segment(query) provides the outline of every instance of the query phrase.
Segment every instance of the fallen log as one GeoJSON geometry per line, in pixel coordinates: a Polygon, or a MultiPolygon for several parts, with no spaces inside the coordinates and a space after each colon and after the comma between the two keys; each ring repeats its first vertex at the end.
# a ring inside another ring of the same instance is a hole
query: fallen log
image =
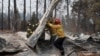
{"type": "Polygon", "coordinates": [[[44,27],[45,29],[46,22],[48,19],[47,18],[49,17],[53,10],[61,0],[52,0],[52,1],[49,7],[41,19],[39,23],[39,25],[32,35],[30,36],[27,42],[27,45],[33,48],[34,48],[35,44],[36,44],[38,39],[39,39],[40,36],[43,31],[44,27]]]}

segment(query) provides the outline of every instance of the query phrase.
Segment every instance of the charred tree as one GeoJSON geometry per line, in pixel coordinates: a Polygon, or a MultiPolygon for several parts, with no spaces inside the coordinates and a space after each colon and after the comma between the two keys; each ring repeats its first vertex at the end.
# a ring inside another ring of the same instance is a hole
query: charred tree
{"type": "Polygon", "coordinates": [[[14,32],[18,31],[20,28],[20,24],[21,26],[20,22],[21,24],[20,16],[18,11],[16,1],[18,0],[14,0],[14,16],[12,25],[13,31],[14,32]]]}
{"type": "Polygon", "coordinates": [[[14,27],[13,31],[17,31],[17,21],[16,23],[17,17],[17,11],[16,4],[16,0],[14,0],[14,18],[15,24],[13,25],[14,27]]]}
{"type": "Polygon", "coordinates": [[[30,1],[30,20],[31,18],[31,0],[30,1]]]}
{"type": "Polygon", "coordinates": [[[23,17],[23,21],[24,27],[23,29],[25,32],[26,28],[26,0],[24,0],[24,6],[23,17]]]}
{"type": "Polygon", "coordinates": [[[46,11],[46,0],[44,0],[44,14],[46,11]]]}
{"type": "MultiPolygon", "coordinates": [[[[50,13],[50,18],[54,17],[53,16],[53,10],[51,14],[50,13]]],[[[50,0],[50,4],[52,1],[53,0],[50,0]]]]}
{"type": "Polygon", "coordinates": [[[3,31],[3,8],[4,10],[3,5],[3,0],[2,1],[2,18],[1,22],[2,26],[1,24],[1,28],[3,31]]]}
{"type": "Polygon", "coordinates": [[[55,13],[54,18],[56,18],[57,13],[56,6],[55,8],[55,13]]]}
{"type": "MultiPolygon", "coordinates": [[[[38,20],[38,0],[36,0],[36,17],[38,20]]],[[[37,20],[37,22],[38,22],[38,21],[37,20]]]]}
{"type": "Polygon", "coordinates": [[[67,1],[67,16],[69,19],[69,0],[65,0],[67,1]]]}
{"type": "Polygon", "coordinates": [[[8,0],[8,28],[10,31],[10,0],[8,0]]]}
{"type": "Polygon", "coordinates": [[[77,30],[79,34],[80,31],[80,21],[81,15],[80,17],[81,11],[80,13],[81,7],[81,0],[79,0],[79,2],[78,7],[79,5],[78,10],[78,15],[77,26],[77,30]]]}

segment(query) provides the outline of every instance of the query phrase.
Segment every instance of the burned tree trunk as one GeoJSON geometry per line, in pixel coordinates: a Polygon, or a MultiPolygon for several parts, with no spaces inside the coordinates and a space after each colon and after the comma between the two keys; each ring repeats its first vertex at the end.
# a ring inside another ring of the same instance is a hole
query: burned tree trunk
{"type": "MultiPolygon", "coordinates": [[[[38,0],[36,0],[36,19],[38,19],[38,0]]],[[[37,22],[38,22],[38,21],[37,20],[37,22]]]]}
{"type": "Polygon", "coordinates": [[[44,14],[46,11],[46,0],[44,0],[44,14]]]}
{"type": "Polygon", "coordinates": [[[2,18],[1,22],[2,26],[1,24],[1,28],[3,31],[3,25],[4,27],[3,22],[3,8],[4,10],[3,5],[3,0],[2,1],[2,18]]]}
{"type": "Polygon", "coordinates": [[[39,39],[40,36],[43,31],[43,30],[45,27],[47,19],[51,13],[57,5],[61,0],[52,0],[52,1],[48,9],[45,13],[41,19],[39,23],[39,25],[32,35],[30,36],[28,40],[27,45],[33,48],[35,44],[36,44],[38,39],[39,39]]]}
{"type": "Polygon", "coordinates": [[[57,9],[55,7],[55,13],[54,18],[56,18],[57,14],[57,9]]]}
{"type": "Polygon", "coordinates": [[[69,0],[67,0],[67,16],[69,20],[69,0]]]}
{"type": "Polygon", "coordinates": [[[10,30],[10,0],[8,0],[8,30],[10,30]]]}
{"type": "Polygon", "coordinates": [[[16,1],[18,0],[15,0],[13,1],[14,5],[14,15],[12,21],[12,28],[13,32],[15,32],[19,30],[20,29],[21,19],[20,21],[20,16],[18,10],[16,1]]]}
{"type": "Polygon", "coordinates": [[[17,21],[16,23],[17,17],[17,11],[16,4],[16,0],[14,0],[14,20],[15,24],[13,25],[14,27],[14,29],[12,30],[17,31],[17,21]]]}
{"type": "Polygon", "coordinates": [[[24,0],[24,6],[23,17],[24,27],[23,29],[25,32],[26,28],[26,0],[24,0]]]}
{"type": "Polygon", "coordinates": [[[30,20],[31,18],[31,0],[30,1],[30,20]]]}

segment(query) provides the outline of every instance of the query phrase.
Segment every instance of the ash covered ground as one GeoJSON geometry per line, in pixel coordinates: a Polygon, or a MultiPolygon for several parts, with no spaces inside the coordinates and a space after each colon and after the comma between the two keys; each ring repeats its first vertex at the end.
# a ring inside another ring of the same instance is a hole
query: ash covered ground
{"type": "MultiPolygon", "coordinates": [[[[26,45],[27,41],[28,40],[26,36],[26,32],[22,32],[10,33],[6,32],[8,33],[4,33],[0,32],[0,38],[4,40],[1,44],[0,42],[0,56],[60,56],[60,53],[58,49],[56,49],[53,45],[51,48],[47,46],[44,46],[47,48],[41,48],[37,46],[36,49],[37,49],[36,52],[34,51],[26,45]]],[[[74,50],[73,47],[76,47],[74,46],[81,48],[79,46],[81,46],[81,47],[86,45],[86,47],[83,48],[90,49],[91,53],[93,48],[93,51],[97,51],[95,50],[100,48],[97,48],[100,46],[98,44],[94,44],[92,45],[91,43],[87,43],[87,45],[86,43],[82,43],[82,45],[79,44],[81,43],[73,44],[66,41],[69,39],[65,40],[64,45],[64,49],[66,53],[66,55],[70,53],[70,52],[74,50]],[[98,45],[98,47],[96,46],[93,45],[98,45]],[[77,44],[78,46],[76,46],[77,44]]],[[[77,52],[73,52],[70,56],[77,56],[77,52]]],[[[99,54],[99,50],[97,50],[98,52],[99,54]]]]}

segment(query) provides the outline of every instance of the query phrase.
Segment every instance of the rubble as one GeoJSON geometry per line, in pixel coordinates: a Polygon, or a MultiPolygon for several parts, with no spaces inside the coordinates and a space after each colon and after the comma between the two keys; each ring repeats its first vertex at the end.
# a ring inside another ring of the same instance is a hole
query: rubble
{"type": "MultiPolygon", "coordinates": [[[[4,43],[0,45],[0,54],[3,53],[5,53],[7,56],[9,52],[10,53],[13,54],[8,56],[44,56],[48,55],[48,56],[52,55],[53,56],[53,55],[56,56],[58,55],[59,51],[57,52],[56,53],[57,49],[55,48],[50,48],[52,49],[48,48],[47,50],[39,49],[41,47],[38,47],[38,53],[35,52],[26,45],[27,38],[26,37],[25,38],[26,34],[25,32],[19,32],[15,33],[7,33],[3,34],[5,33],[1,34],[0,35],[0,41],[1,39],[0,43],[4,43]]],[[[99,43],[97,43],[91,40],[86,40],[85,42],[80,40],[81,41],[76,40],[79,38],[77,38],[74,40],[72,40],[68,38],[67,37],[65,43],[71,42],[69,43],[73,46],[71,46],[68,44],[64,44],[64,49],[65,47],[66,54],[69,54],[71,51],[72,50],[76,49],[79,50],[79,48],[85,49],[89,51],[85,51],[88,52],[86,54],[89,52],[93,52],[100,53],[100,48],[98,47],[100,47],[99,43]],[[70,48],[74,48],[72,49],[70,48]],[[69,49],[71,50],[69,50],[67,49],[69,49]]],[[[82,50],[77,52],[78,55],[80,53],[82,55],[84,54],[80,52],[84,51],[82,50]]],[[[77,56],[75,52],[74,53],[70,53],[72,54],[70,56],[76,55],[77,56]]]]}
{"type": "Polygon", "coordinates": [[[24,43],[25,40],[20,38],[23,38],[18,36],[15,34],[10,33],[12,34],[9,33],[7,34],[8,33],[0,35],[0,46],[1,50],[0,48],[0,53],[3,52],[16,52],[23,51],[23,50],[25,47],[25,41],[24,43]]]}
{"type": "Polygon", "coordinates": [[[3,49],[6,45],[6,40],[2,38],[0,38],[0,51],[1,53],[3,49]]]}

